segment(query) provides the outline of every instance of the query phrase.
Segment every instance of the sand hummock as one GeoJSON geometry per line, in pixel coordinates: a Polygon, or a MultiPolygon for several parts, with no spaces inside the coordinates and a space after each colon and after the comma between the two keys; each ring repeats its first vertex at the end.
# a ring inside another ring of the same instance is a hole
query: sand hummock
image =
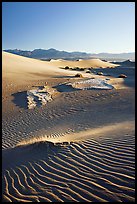
{"type": "Polygon", "coordinates": [[[99,59],[82,59],[78,61],[64,60],[51,60],[51,64],[52,64],[59,67],[59,66],[62,67],[68,66],[74,68],[74,67],[85,68],[91,68],[89,67],[96,68],[100,68],[98,67],[104,68],[109,67],[114,68],[120,65],[116,64],[114,64],[109,62],[105,62],[99,59]]]}
{"type": "Polygon", "coordinates": [[[2,198],[3,202],[135,202],[135,85],[134,68],[119,67],[111,68],[105,68],[107,63],[97,59],[73,61],[60,60],[42,61],[19,56],[3,52],[2,55],[2,162],[2,198]],[[95,66],[95,72],[90,73],[61,69],[66,66],[85,68],[95,66]],[[28,95],[36,106],[30,110],[28,107],[28,95]],[[83,78],[75,78],[76,73],[82,73],[83,78]],[[125,74],[128,78],[117,78],[121,74],[125,74]],[[96,75],[99,71],[103,72],[103,75],[96,75]]]}

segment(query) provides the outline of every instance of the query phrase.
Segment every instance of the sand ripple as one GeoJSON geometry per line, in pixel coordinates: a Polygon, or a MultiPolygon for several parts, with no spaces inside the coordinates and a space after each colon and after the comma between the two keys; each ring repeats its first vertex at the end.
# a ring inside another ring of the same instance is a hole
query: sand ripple
{"type": "Polygon", "coordinates": [[[112,201],[123,202],[134,201],[135,193],[135,158],[134,135],[125,135],[120,139],[116,138],[102,139],[97,140],[92,138],[79,142],[72,143],[68,145],[59,145],[48,142],[39,142],[23,146],[16,147],[12,149],[3,150],[3,173],[2,177],[3,189],[3,201],[11,202],[62,202],[69,201],[80,202],[84,201],[103,202],[112,201]],[[14,164],[11,162],[14,158],[14,164]],[[4,161],[9,161],[8,163],[4,163],[4,161]]]}
{"type": "Polygon", "coordinates": [[[108,202],[112,201],[121,202],[135,202],[135,145],[134,122],[134,98],[129,95],[132,90],[121,91],[123,92],[113,90],[89,91],[88,90],[63,93],[60,97],[47,104],[48,108],[41,107],[41,108],[36,107],[34,110],[25,110],[16,116],[12,117],[3,118],[2,129],[2,192],[2,196],[3,202],[63,202],[67,201],[76,202],[108,202]]]}

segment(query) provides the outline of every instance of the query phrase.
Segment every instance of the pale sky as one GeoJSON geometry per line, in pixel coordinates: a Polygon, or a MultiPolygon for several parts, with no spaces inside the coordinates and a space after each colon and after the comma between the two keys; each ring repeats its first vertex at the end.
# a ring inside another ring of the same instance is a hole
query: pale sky
{"type": "Polygon", "coordinates": [[[59,50],[72,51],[82,51],[90,53],[94,53],[107,52],[112,53],[135,52],[135,2],[2,2],[2,49],[14,49],[31,50],[39,48],[46,49],[54,48],[59,50]]]}

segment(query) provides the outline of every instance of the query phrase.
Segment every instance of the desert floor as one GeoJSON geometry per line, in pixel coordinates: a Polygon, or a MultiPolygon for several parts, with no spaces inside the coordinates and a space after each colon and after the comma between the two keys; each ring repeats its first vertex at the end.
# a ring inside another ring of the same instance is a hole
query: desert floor
{"type": "Polygon", "coordinates": [[[54,63],[48,67],[48,72],[45,72],[43,66],[48,66],[45,62],[21,57],[10,54],[3,54],[2,99],[2,196],[3,202],[58,202],[63,202],[67,201],[72,202],[98,202],[113,202],[111,201],[124,202],[135,201],[135,83],[135,68],[120,68],[122,67],[100,69],[96,67],[94,73],[79,72],[84,76],[83,79],[74,77],[77,71],[57,69],[56,71],[54,63]],[[27,90],[37,87],[44,86],[46,81],[49,87],[53,88],[55,92],[52,97],[52,101],[43,106],[32,109],[28,109],[26,95],[27,90]],[[71,83],[93,77],[100,79],[109,78],[109,83],[114,86],[114,89],[93,89],[87,90],[67,89],[64,85],[60,86],[61,83],[71,83]],[[121,73],[126,74],[128,78],[117,78],[121,73]],[[104,75],[100,76],[95,73],[102,71],[104,75]],[[18,69],[20,63],[23,68],[18,69]],[[39,71],[34,72],[37,67],[39,71]]]}

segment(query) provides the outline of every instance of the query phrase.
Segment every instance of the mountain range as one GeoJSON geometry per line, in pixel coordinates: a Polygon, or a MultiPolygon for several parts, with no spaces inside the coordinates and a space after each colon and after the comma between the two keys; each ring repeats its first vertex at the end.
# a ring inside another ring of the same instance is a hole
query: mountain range
{"type": "Polygon", "coordinates": [[[35,49],[32,51],[23,50],[15,49],[8,49],[3,51],[11,53],[13,54],[17,54],[18,55],[27,57],[32,58],[44,60],[57,59],[65,59],[67,60],[71,59],[72,60],[97,58],[105,60],[114,61],[119,61],[130,60],[135,61],[135,52],[123,53],[116,54],[110,53],[101,53],[95,54],[83,52],[74,52],[60,51],[52,48],[47,50],[43,49],[35,49]]]}

